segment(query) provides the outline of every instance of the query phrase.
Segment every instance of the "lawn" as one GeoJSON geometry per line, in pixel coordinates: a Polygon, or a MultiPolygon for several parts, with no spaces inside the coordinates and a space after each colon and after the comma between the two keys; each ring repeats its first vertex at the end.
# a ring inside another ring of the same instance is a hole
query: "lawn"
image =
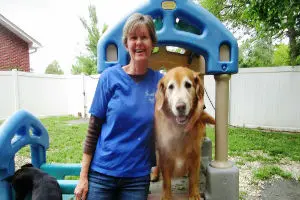
{"type": "MultiPolygon", "coordinates": [[[[235,162],[239,169],[240,193],[240,199],[258,199],[261,190],[260,186],[262,182],[266,181],[275,177],[281,177],[285,179],[293,179],[300,182],[299,170],[300,164],[300,134],[295,133],[273,132],[267,131],[260,129],[253,129],[229,127],[229,159],[235,162]]],[[[88,124],[71,124],[69,120],[76,120],[77,118],[70,116],[65,116],[61,117],[51,117],[40,119],[48,131],[50,140],[50,146],[47,152],[47,163],[80,163],[82,155],[83,144],[88,126],[88,124]]],[[[213,145],[213,158],[214,156],[214,143],[215,137],[214,128],[207,127],[207,135],[212,141],[213,145]]],[[[17,154],[24,157],[30,157],[30,150],[28,145],[20,150],[17,154]]],[[[78,177],[71,177],[71,179],[78,179],[78,177]]]]}
{"type": "MultiPolygon", "coordinates": [[[[282,158],[287,158],[294,161],[300,161],[300,134],[295,134],[276,132],[267,132],[263,130],[257,129],[240,128],[230,127],[229,130],[229,156],[235,157],[236,156],[242,157],[249,161],[253,161],[276,162],[282,158]],[[267,158],[257,155],[251,155],[251,151],[261,151],[269,155],[267,158]]],[[[83,141],[84,141],[87,129],[87,124],[70,124],[69,121],[77,118],[70,116],[64,116],[62,117],[50,117],[41,119],[41,121],[48,131],[50,140],[50,146],[47,152],[47,162],[66,163],[79,163],[81,159],[82,153],[83,141]]],[[[215,136],[214,132],[214,128],[207,128],[207,135],[212,140],[214,148],[214,140],[215,136]]],[[[30,150],[22,150],[21,154],[26,154],[30,150]]]]}
{"type": "MultiPolygon", "coordinates": [[[[238,156],[243,157],[250,161],[260,160],[266,161],[275,162],[283,158],[288,158],[294,161],[300,161],[300,134],[291,133],[273,132],[266,131],[258,129],[239,128],[231,127],[228,132],[229,134],[229,155],[233,157],[238,156]],[[257,155],[253,155],[249,153],[254,151],[261,151],[269,155],[267,158],[257,155]]],[[[210,139],[214,142],[215,135],[213,128],[207,128],[207,134],[210,139]]]]}
{"type": "MultiPolygon", "coordinates": [[[[72,120],[79,119],[72,116],[65,116],[61,117],[52,117],[40,119],[42,123],[48,131],[49,136],[50,144],[49,148],[46,153],[47,155],[47,163],[80,163],[82,156],[83,148],[83,144],[85,137],[88,125],[86,124],[70,124],[69,121],[72,120]]],[[[19,153],[20,155],[25,156],[30,156],[30,150],[28,146],[25,146],[19,153]]]]}
{"type": "MultiPolygon", "coordinates": [[[[246,164],[251,166],[251,163],[259,163],[259,167],[252,168],[253,178],[254,176],[253,182],[270,179],[277,175],[285,179],[289,179],[293,178],[300,181],[300,177],[293,177],[290,171],[285,171],[280,167],[288,165],[294,165],[291,163],[300,163],[300,133],[271,132],[260,129],[254,129],[230,127],[228,132],[229,136],[229,157],[234,160],[239,168],[243,169],[246,164]]],[[[212,140],[213,146],[213,153],[214,151],[214,144],[215,136],[213,128],[207,128],[207,136],[212,140]]]]}
{"type": "MultiPolygon", "coordinates": [[[[277,132],[271,132],[258,129],[252,129],[229,127],[229,157],[237,160],[235,160],[238,166],[242,166],[247,162],[253,162],[257,161],[264,164],[262,167],[253,172],[258,179],[263,180],[270,178],[275,174],[285,178],[289,178],[291,177],[288,173],[281,170],[276,164],[283,159],[287,159],[293,161],[300,162],[300,134],[296,134],[277,132]]],[[[82,155],[83,144],[87,129],[87,124],[70,124],[69,121],[77,118],[70,116],[65,116],[61,117],[52,117],[40,119],[48,131],[50,140],[50,146],[47,152],[47,163],[80,163],[82,155]]],[[[30,156],[30,151],[28,146],[22,149],[18,154],[28,157],[30,156]]],[[[212,139],[214,149],[214,128],[207,128],[207,136],[212,139]]]]}

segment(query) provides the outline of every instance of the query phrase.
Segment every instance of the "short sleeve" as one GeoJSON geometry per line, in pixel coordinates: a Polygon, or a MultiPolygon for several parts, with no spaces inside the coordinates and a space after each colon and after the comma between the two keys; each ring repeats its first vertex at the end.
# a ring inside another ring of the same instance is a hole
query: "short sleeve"
{"type": "Polygon", "coordinates": [[[90,111],[91,114],[105,121],[107,109],[109,101],[111,97],[111,92],[109,82],[108,73],[103,72],[100,76],[96,89],[91,106],[90,111]]]}
{"type": "Polygon", "coordinates": [[[165,75],[161,73],[162,72],[157,71],[158,77],[158,81],[165,75]]]}

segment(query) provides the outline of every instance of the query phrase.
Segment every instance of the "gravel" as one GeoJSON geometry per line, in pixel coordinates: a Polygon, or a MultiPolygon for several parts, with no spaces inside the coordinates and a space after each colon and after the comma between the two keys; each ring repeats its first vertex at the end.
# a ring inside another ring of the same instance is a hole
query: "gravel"
{"type": "Polygon", "coordinates": [[[26,157],[16,154],[15,157],[15,170],[17,170],[21,168],[21,166],[25,165],[23,164],[31,163],[31,159],[27,157],[26,157]]]}
{"type": "MultiPolygon", "coordinates": [[[[292,161],[286,158],[281,160],[277,163],[272,165],[280,167],[284,171],[291,173],[292,177],[292,180],[285,180],[279,176],[275,176],[270,180],[263,181],[254,179],[253,172],[264,165],[264,163],[256,161],[254,162],[247,162],[243,165],[238,165],[239,171],[239,189],[240,195],[242,199],[251,200],[265,200],[272,199],[293,200],[295,195],[298,197],[294,200],[300,199],[299,193],[300,194],[300,186],[298,179],[300,176],[300,162],[292,161]],[[283,196],[278,196],[278,194],[274,193],[275,190],[280,191],[286,191],[279,193],[283,196]],[[290,189],[290,185],[292,185],[298,189],[295,190],[290,189]],[[296,181],[299,185],[290,184],[296,181]],[[288,192],[291,196],[287,196],[287,190],[288,192]]],[[[262,156],[266,158],[270,156],[261,152],[251,152],[254,154],[262,156]]],[[[239,157],[238,156],[230,159],[237,161],[243,160],[239,157]]]]}

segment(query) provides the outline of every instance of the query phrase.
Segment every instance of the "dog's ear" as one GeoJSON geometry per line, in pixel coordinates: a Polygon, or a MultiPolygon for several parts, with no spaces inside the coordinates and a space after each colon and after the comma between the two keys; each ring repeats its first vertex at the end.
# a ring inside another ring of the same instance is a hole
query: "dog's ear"
{"type": "Polygon", "coordinates": [[[198,99],[198,101],[202,101],[201,100],[203,101],[204,95],[204,86],[200,77],[201,77],[201,76],[199,72],[194,72],[194,79],[195,87],[196,95],[198,99]]]}
{"type": "Polygon", "coordinates": [[[165,97],[165,88],[163,78],[159,81],[157,88],[157,91],[155,96],[156,100],[157,109],[160,110],[162,109],[164,103],[165,97]]]}
{"type": "Polygon", "coordinates": [[[187,125],[185,129],[185,132],[189,132],[195,125],[195,124],[200,118],[202,111],[203,113],[204,101],[204,87],[202,82],[200,78],[200,73],[194,72],[194,78],[195,90],[197,101],[195,110],[187,125]]]}
{"type": "Polygon", "coordinates": [[[21,169],[29,167],[33,167],[34,166],[30,163],[28,163],[26,164],[21,167],[21,169]]]}
{"type": "Polygon", "coordinates": [[[214,118],[206,112],[204,111],[203,111],[200,118],[201,121],[206,124],[214,124],[215,126],[216,123],[214,118]]]}

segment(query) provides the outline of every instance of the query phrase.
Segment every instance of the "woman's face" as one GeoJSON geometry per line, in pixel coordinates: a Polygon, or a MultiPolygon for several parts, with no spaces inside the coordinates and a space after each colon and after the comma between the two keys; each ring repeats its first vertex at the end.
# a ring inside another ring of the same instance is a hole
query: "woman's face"
{"type": "Polygon", "coordinates": [[[151,54],[153,46],[151,38],[147,28],[146,25],[140,25],[130,33],[128,34],[127,41],[126,49],[127,49],[130,55],[132,61],[136,62],[143,61],[147,61],[151,54]]]}

